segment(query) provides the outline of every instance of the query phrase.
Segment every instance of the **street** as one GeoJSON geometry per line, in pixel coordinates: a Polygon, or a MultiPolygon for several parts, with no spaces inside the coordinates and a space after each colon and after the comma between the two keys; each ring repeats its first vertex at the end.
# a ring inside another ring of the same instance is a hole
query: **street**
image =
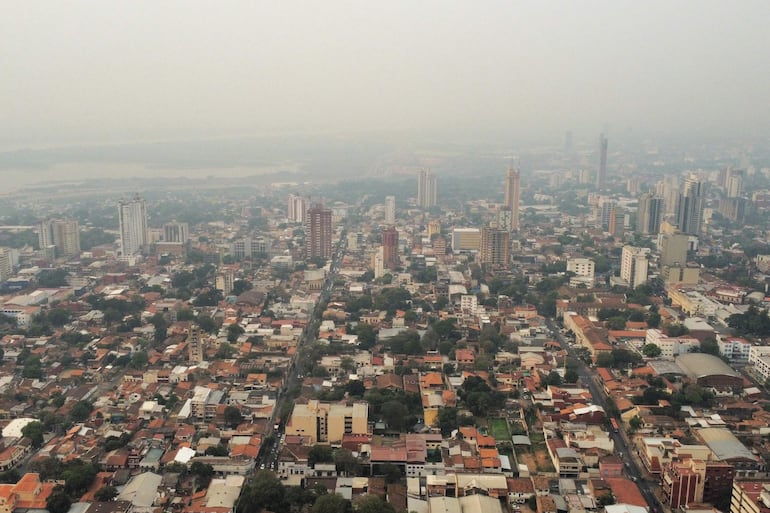
{"type": "MultiPolygon", "coordinates": [[[[664,508],[655,493],[655,488],[651,488],[651,484],[646,478],[647,472],[640,468],[641,464],[634,456],[635,450],[629,442],[621,423],[621,429],[617,432],[609,431],[615,445],[615,452],[624,463],[626,474],[635,481],[642,495],[650,507],[650,512],[668,511],[668,508],[664,508]]],[[[572,346],[565,339],[552,319],[548,318],[546,323],[553,337],[558,341],[569,356],[578,362],[578,374],[581,382],[590,392],[596,404],[607,410],[607,398],[596,382],[595,376],[574,351],[572,346]]]]}

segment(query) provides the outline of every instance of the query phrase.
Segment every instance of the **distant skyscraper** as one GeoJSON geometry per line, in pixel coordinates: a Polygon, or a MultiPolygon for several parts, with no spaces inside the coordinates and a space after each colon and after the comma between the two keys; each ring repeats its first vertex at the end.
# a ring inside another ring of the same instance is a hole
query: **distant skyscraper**
{"type": "Polygon", "coordinates": [[[136,255],[147,249],[148,241],[148,232],[146,206],[144,199],[137,195],[132,200],[126,201],[121,201],[119,205],[119,221],[122,255],[127,256],[136,255]]]}
{"type": "Polygon", "coordinates": [[[385,223],[389,225],[395,224],[396,220],[396,203],[395,196],[386,196],[385,201],[385,223]]]}
{"type": "Polygon", "coordinates": [[[327,259],[331,258],[332,254],[332,211],[320,205],[316,205],[307,211],[308,225],[306,232],[306,254],[308,258],[320,257],[327,259]]]}
{"type": "Polygon", "coordinates": [[[509,231],[513,230],[513,216],[512,211],[509,207],[505,206],[501,206],[497,211],[496,222],[498,228],[509,231]]]}
{"type": "Polygon", "coordinates": [[[733,170],[729,175],[727,179],[725,189],[728,198],[738,198],[742,195],[743,189],[743,172],[740,170],[733,170]]]}
{"type": "Polygon", "coordinates": [[[382,235],[383,265],[387,268],[392,270],[399,266],[399,235],[395,227],[391,227],[383,231],[382,235]]]}
{"type": "Polygon", "coordinates": [[[520,228],[519,214],[520,198],[520,171],[511,167],[508,171],[506,176],[504,196],[504,205],[511,210],[511,230],[517,230],[520,228]]]}
{"type": "Polygon", "coordinates": [[[479,262],[482,264],[499,265],[506,265],[510,257],[510,231],[485,226],[481,230],[481,238],[479,256],[479,262]]]}
{"type": "Polygon", "coordinates": [[[679,198],[677,208],[676,223],[682,233],[700,236],[700,231],[705,203],[706,183],[702,181],[695,175],[690,175],[684,182],[679,198]]]}
{"type": "Polygon", "coordinates": [[[606,175],[607,157],[608,141],[605,135],[602,133],[600,136],[599,146],[600,154],[600,158],[598,171],[596,177],[596,189],[603,189],[606,184],[606,175]]]}
{"type": "Polygon", "coordinates": [[[435,176],[430,171],[420,170],[418,177],[417,206],[424,208],[429,208],[436,205],[437,201],[437,181],[435,176]]]}
{"type": "Polygon", "coordinates": [[[658,233],[660,229],[660,225],[663,208],[663,199],[647,193],[641,196],[639,203],[637,214],[637,231],[644,235],[653,235],[658,233]]]}
{"type": "Polygon", "coordinates": [[[287,217],[289,222],[298,223],[303,223],[306,221],[307,205],[306,198],[295,194],[290,194],[288,201],[287,217]]]}
{"type": "Polygon", "coordinates": [[[0,283],[5,281],[11,276],[12,270],[11,253],[11,249],[9,248],[0,247],[0,283]]]}
{"type": "Polygon", "coordinates": [[[620,206],[615,203],[612,207],[610,214],[608,228],[608,232],[614,237],[618,239],[623,239],[625,231],[625,210],[620,206]]]}
{"type": "Polygon", "coordinates": [[[186,243],[189,238],[189,227],[188,223],[171,222],[163,224],[163,239],[165,242],[182,243],[186,243]]]}

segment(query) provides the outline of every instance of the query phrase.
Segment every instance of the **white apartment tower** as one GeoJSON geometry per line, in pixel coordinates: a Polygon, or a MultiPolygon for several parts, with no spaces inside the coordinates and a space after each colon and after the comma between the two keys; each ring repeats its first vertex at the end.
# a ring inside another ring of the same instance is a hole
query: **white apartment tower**
{"type": "Polygon", "coordinates": [[[622,252],[620,277],[628,283],[630,288],[634,288],[646,282],[648,277],[648,266],[647,255],[650,251],[649,248],[644,248],[629,246],[624,246],[622,252]]]}
{"type": "Polygon", "coordinates": [[[147,216],[145,200],[137,195],[133,199],[126,201],[121,201],[119,205],[119,221],[120,233],[122,256],[130,256],[139,254],[146,250],[149,242],[147,216]]]}
{"type": "Polygon", "coordinates": [[[305,223],[308,206],[307,198],[294,194],[290,194],[288,201],[287,217],[289,222],[298,223],[305,223]]]}
{"type": "Polygon", "coordinates": [[[391,225],[395,224],[396,220],[396,203],[395,196],[386,196],[385,201],[385,224],[391,225]]]}

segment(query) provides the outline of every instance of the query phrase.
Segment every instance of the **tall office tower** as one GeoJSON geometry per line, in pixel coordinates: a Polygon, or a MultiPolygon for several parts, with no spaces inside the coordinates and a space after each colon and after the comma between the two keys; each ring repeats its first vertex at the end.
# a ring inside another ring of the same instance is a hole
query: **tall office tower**
{"type": "Polygon", "coordinates": [[[391,225],[395,224],[396,220],[396,205],[395,196],[386,196],[385,201],[385,224],[391,225]]]}
{"type": "Polygon", "coordinates": [[[648,269],[647,253],[651,250],[647,248],[642,248],[630,246],[624,246],[622,250],[620,277],[628,283],[631,288],[635,288],[647,281],[648,269]]]}
{"type": "Polygon", "coordinates": [[[684,266],[687,261],[687,254],[689,242],[689,236],[681,233],[662,233],[659,238],[659,245],[661,253],[660,264],[661,267],[668,266],[684,266]]]}
{"type": "Polygon", "coordinates": [[[307,258],[321,257],[327,259],[331,258],[332,254],[332,211],[320,205],[315,205],[307,211],[307,221],[308,228],[306,231],[306,254],[307,258]]]}
{"type": "Polygon", "coordinates": [[[382,236],[383,260],[383,265],[387,268],[392,270],[398,267],[400,262],[399,257],[399,235],[395,227],[391,227],[383,231],[382,236]]]}
{"type": "Polygon", "coordinates": [[[171,222],[163,224],[163,239],[165,242],[182,243],[186,243],[189,238],[189,227],[188,223],[171,222]]]}
{"type": "Polygon", "coordinates": [[[679,229],[682,233],[700,236],[700,231],[705,203],[706,184],[695,175],[690,175],[684,182],[679,198],[677,208],[676,223],[679,229]]]}
{"type": "Polygon", "coordinates": [[[517,230],[520,228],[519,219],[520,193],[520,171],[511,167],[508,171],[506,176],[504,196],[504,206],[510,209],[512,214],[511,225],[511,230],[517,230]]]}
{"type": "Polygon", "coordinates": [[[307,207],[307,203],[306,198],[295,194],[289,194],[287,216],[289,222],[298,223],[303,223],[306,221],[307,207]]]}
{"type": "Polygon", "coordinates": [[[195,324],[189,328],[187,337],[188,353],[188,359],[189,363],[196,364],[203,363],[205,354],[204,340],[200,330],[195,324]]]}
{"type": "Polygon", "coordinates": [[[479,261],[481,264],[502,265],[507,265],[510,258],[510,231],[484,226],[481,230],[481,240],[479,250],[479,261]]]}
{"type": "Polygon", "coordinates": [[[641,196],[639,203],[637,214],[637,231],[644,235],[653,235],[658,233],[660,229],[660,225],[663,207],[663,199],[647,193],[641,196]]]}
{"type": "Polygon", "coordinates": [[[596,177],[596,187],[598,191],[604,188],[606,183],[606,172],[607,158],[608,140],[603,132],[600,136],[599,144],[600,156],[599,166],[596,177]]]}
{"type": "Polygon", "coordinates": [[[437,201],[437,183],[436,176],[429,171],[424,170],[420,170],[418,177],[417,203],[418,207],[429,208],[436,205],[437,201]]]}
{"type": "Polygon", "coordinates": [[[625,210],[619,205],[615,204],[611,209],[608,228],[608,232],[615,238],[619,239],[623,239],[625,232],[625,210]]]}
{"type": "Polygon", "coordinates": [[[144,199],[137,195],[131,200],[119,202],[119,224],[122,254],[124,256],[129,256],[136,255],[147,249],[148,243],[148,232],[146,206],[144,199]]]}

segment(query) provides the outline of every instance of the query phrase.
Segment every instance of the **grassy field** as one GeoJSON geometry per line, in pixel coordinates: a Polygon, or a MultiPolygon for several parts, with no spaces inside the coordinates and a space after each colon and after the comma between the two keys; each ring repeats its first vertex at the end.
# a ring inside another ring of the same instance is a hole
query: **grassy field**
{"type": "Polygon", "coordinates": [[[500,418],[495,418],[493,419],[488,419],[488,427],[490,434],[494,437],[497,442],[511,442],[511,436],[506,419],[500,418]]]}

